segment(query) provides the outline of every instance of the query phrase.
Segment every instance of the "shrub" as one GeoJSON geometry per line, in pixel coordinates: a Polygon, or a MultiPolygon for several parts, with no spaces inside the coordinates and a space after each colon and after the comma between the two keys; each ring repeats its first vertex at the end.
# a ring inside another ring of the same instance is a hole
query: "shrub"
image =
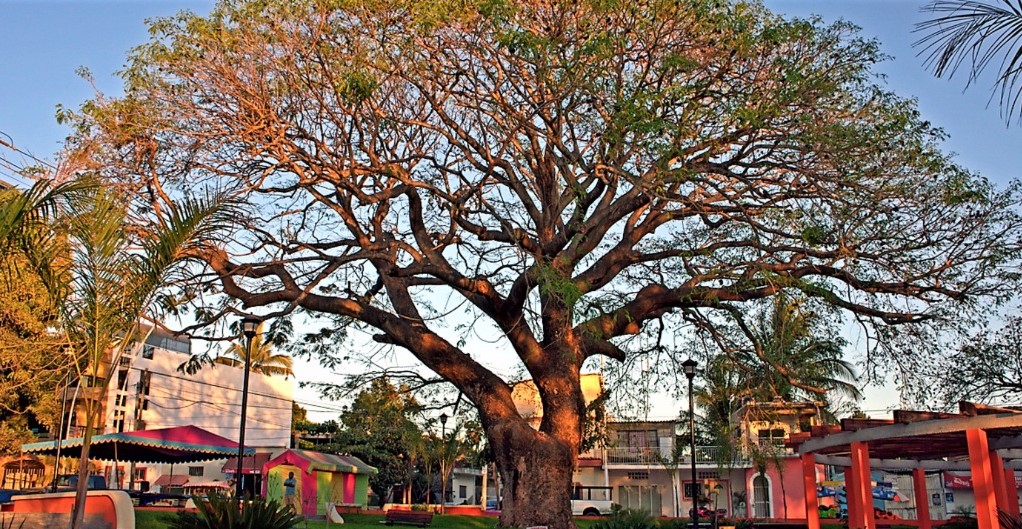
{"type": "Polygon", "coordinates": [[[177,517],[171,524],[171,529],[244,529],[256,527],[263,529],[291,529],[304,519],[274,500],[263,500],[259,499],[243,502],[240,508],[234,496],[222,496],[213,492],[208,498],[192,497],[199,511],[199,514],[186,511],[179,512],[177,517]]]}
{"type": "Polygon", "coordinates": [[[602,520],[592,526],[592,529],[659,529],[656,520],[646,511],[623,509],[619,507],[612,510],[611,514],[606,520],[602,520]]]}
{"type": "Polygon", "coordinates": [[[687,519],[677,518],[664,518],[659,520],[659,529],[690,529],[691,525],[691,521],[687,519]]]}

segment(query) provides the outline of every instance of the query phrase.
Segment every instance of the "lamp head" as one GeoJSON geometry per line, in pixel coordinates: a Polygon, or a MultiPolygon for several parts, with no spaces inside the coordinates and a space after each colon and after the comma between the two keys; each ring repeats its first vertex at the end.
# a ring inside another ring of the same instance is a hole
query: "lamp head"
{"type": "Polygon", "coordinates": [[[698,364],[697,362],[690,358],[682,363],[683,370],[686,377],[690,380],[694,378],[698,364]]]}
{"type": "Polygon", "coordinates": [[[442,426],[445,426],[446,422],[447,422],[448,416],[444,413],[443,413],[439,416],[439,420],[442,426]]]}
{"type": "Polygon", "coordinates": [[[259,318],[253,315],[246,315],[241,321],[242,332],[246,337],[251,339],[256,335],[258,327],[262,321],[259,318]]]}

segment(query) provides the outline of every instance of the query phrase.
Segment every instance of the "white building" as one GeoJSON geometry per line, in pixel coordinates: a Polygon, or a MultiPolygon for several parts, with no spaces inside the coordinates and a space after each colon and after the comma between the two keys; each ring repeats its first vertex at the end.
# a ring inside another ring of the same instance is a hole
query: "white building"
{"type": "MultiPolygon", "coordinates": [[[[191,357],[190,339],[156,330],[150,334],[142,347],[124,355],[115,367],[116,372],[106,393],[103,433],[193,425],[235,441],[239,439],[243,376],[243,369],[218,364],[206,367],[191,375],[177,369],[191,357]]],[[[254,373],[250,373],[244,445],[266,455],[249,461],[243,468],[249,475],[249,466],[257,473],[260,462],[281,453],[290,446],[292,411],[295,379],[254,373]]],[[[174,466],[172,483],[169,465],[123,465],[116,480],[111,462],[104,469],[111,486],[143,488],[148,484],[166,486],[225,480],[229,477],[222,472],[225,462],[221,461],[174,466]]],[[[260,488],[256,474],[250,474],[246,479],[245,487],[260,488]]]]}

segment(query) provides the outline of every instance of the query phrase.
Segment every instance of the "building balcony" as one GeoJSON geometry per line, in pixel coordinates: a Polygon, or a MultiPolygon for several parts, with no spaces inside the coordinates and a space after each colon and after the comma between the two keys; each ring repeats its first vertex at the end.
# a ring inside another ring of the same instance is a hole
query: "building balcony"
{"type": "MultiPolygon", "coordinates": [[[[606,453],[605,459],[607,467],[656,466],[672,465],[677,463],[680,468],[690,465],[692,461],[689,448],[685,447],[681,452],[677,461],[673,461],[673,447],[615,447],[605,449],[606,453]]],[[[717,446],[697,446],[695,452],[695,461],[697,465],[715,466],[720,462],[718,458],[722,452],[721,448],[717,446]]],[[[738,464],[748,463],[748,459],[743,456],[733,463],[738,464]]]]}

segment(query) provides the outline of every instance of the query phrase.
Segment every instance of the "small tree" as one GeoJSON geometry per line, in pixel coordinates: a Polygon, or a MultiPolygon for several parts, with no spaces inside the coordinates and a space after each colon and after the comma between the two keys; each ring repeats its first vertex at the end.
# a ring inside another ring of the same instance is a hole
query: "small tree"
{"type": "Polygon", "coordinates": [[[351,453],[379,470],[378,474],[370,476],[370,484],[383,502],[389,497],[394,484],[405,482],[415,461],[413,445],[423,434],[412,418],[420,412],[421,407],[405,388],[395,387],[386,379],[376,379],[364,390],[357,395],[351,405],[345,408],[341,415],[341,427],[335,435],[333,444],[327,449],[341,453],[351,453]]]}
{"type": "MultiPolygon", "coordinates": [[[[31,229],[28,237],[39,244],[22,244],[20,249],[47,290],[56,312],[54,322],[69,344],[80,383],[103,391],[108,387],[120,356],[146,338],[141,321],[156,308],[161,289],[181,278],[182,266],[193,259],[196,251],[209,239],[229,227],[230,209],[221,199],[172,201],[145,220],[131,215],[131,200],[113,187],[82,186],[66,201],[66,208],[53,214],[31,229]]],[[[91,439],[99,422],[103,403],[98,399],[84,399],[85,428],[78,485],[71,521],[71,528],[78,528],[83,521],[91,439]]]]}

